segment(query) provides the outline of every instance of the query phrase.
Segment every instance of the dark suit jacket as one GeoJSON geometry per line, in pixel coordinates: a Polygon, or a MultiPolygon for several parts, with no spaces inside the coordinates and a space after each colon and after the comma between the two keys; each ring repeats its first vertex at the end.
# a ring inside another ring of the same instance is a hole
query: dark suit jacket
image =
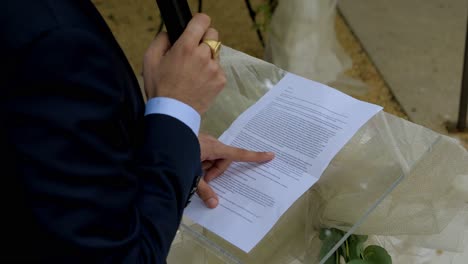
{"type": "Polygon", "coordinates": [[[200,151],[197,138],[187,126],[176,119],[163,115],[150,115],[144,118],[144,105],[136,79],[125,57],[105,23],[89,0],[7,0],[0,3],[0,125],[0,173],[1,197],[0,236],[1,246],[0,259],[24,259],[71,263],[164,263],[179,224],[194,180],[200,171],[200,151]]]}

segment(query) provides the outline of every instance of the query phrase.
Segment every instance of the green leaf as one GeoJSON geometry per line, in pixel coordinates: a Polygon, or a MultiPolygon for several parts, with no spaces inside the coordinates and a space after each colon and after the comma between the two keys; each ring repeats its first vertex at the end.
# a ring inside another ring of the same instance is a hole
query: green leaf
{"type": "Polygon", "coordinates": [[[338,250],[338,253],[346,260],[344,261],[348,261],[350,260],[349,258],[349,254],[348,241],[346,240],[341,246],[338,250]]]}
{"type": "Polygon", "coordinates": [[[385,249],[379,246],[373,245],[367,247],[364,251],[363,255],[363,259],[367,261],[367,263],[372,264],[392,264],[392,260],[391,257],[385,249]]]}
{"type": "Polygon", "coordinates": [[[363,253],[364,249],[364,244],[366,240],[367,242],[368,236],[360,235],[352,235],[348,238],[349,256],[349,260],[360,259],[363,253]]]}
{"type": "MultiPolygon", "coordinates": [[[[340,246],[324,264],[336,264],[340,262],[340,255],[344,257],[348,264],[392,264],[392,260],[391,257],[385,249],[379,246],[374,246],[376,245],[368,246],[364,251],[364,244],[367,240],[369,236],[361,235],[351,235],[341,247],[340,246]]],[[[320,230],[319,237],[323,242],[320,254],[320,258],[323,258],[339,241],[346,233],[337,229],[324,229],[326,228],[320,230]]]]}
{"type": "MultiPolygon", "coordinates": [[[[322,246],[320,252],[320,257],[321,259],[336,245],[343,235],[342,232],[336,229],[322,229],[320,230],[319,239],[323,241],[322,246]]],[[[335,264],[336,262],[337,254],[333,254],[330,258],[329,257],[325,263],[326,264],[335,264]]],[[[338,256],[339,258],[339,253],[338,256]]]]}

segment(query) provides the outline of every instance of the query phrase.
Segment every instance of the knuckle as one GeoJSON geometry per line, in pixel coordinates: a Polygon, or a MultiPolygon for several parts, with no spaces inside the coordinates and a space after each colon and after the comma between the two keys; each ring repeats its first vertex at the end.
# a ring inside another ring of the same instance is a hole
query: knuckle
{"type": "Polygon", "coordinates": [[[208,72],[212,75],[213,75],[217,74],[219,69],[219,65],[216,64],[218,63],[209,63],[208,68],[208,72]]]}
{"type": "Polygon", "coordinates": [[[227,84],[227,80],[225,76],[221,76],[219,82],[220,82],[220,86],[223,87],[227,84]]]}
{"type": "Polygon", "coordinates": [[[227,83],[227,79],[223,71],[220,71],[217,78],[218,83],[221,88],[223,88],[227,83]]]}
{"type": "Polygon", "coordinates": [[[181,44],[181,50],[182,54],[187,55],[192,53],[193,51],[192,47],[191,46],[188,42],[185,42],[181,44]]]}
{"type": "Polygon", "coordinates": [[[221,69],[220,65],[216,62],[214,62],[215,63],[212,63],[213,70],[216,74],[220,74],[219,73],[221,69]]]}
{"type": "Polygon", "coordinates": [[[208,51],[204,51],[204,50],[200,52],[199,51],[198,55],[200,59],[201,59],[204,64],[209,64],[211,59],[211,54],[209,50],[208,51]]]}

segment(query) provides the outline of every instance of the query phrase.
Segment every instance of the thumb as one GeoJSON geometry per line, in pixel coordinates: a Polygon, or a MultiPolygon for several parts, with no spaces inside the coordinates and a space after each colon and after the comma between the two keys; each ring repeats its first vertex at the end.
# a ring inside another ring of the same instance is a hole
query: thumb
{"type": "Polygon", "coordinates": [[[197,192],[199,196],[204,202],[207,207],[212,209],[218,206],[218,198],[216,194],[212,188],[208,185],[206,181],[202,178],[199,183],[197,192]]]}
{"type": "Polygon", "coordinates": [[[148,53],[149,57],[153,60],[159,61],[168,51],[171,47],[171,44],[167,33],[165,32],[160,32],[151,43],[148,49],[148,53]]]}

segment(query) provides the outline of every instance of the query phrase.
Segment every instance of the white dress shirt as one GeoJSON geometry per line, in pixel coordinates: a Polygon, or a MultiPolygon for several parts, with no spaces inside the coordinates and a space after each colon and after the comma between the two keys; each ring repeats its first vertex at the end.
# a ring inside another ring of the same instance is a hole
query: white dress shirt
{"type": "Polygon", "coordinates": [[[172,98],[162,97],[157,97],[151,99],[147,101],[145,112],[145,116],[151,114],[162,114],[170,116],[175,118],[182,122],[186,125],[198,136],[201,120],[200,114],[194,109],[190,106],[182,102],[172,98]]]}

